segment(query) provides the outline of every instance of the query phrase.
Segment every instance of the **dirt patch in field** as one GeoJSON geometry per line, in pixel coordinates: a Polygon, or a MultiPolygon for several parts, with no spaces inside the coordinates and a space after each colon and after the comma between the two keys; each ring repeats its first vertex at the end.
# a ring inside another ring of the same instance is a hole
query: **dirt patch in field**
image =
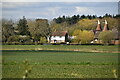
{"type": "Polygon", "coordinates": [[[75,49],[71,51],[77,51],[90,52],[95,52],[98,53],[96,52],[105,53],[120,53],[120,51],[106,51],[94,50],[85,50],[75,49]]]}

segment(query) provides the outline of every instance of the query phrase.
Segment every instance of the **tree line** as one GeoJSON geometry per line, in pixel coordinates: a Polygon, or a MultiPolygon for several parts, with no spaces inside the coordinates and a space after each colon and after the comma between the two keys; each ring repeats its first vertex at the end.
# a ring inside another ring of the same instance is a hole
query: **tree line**
{"type": "Polygon", "coordinates": [[[29,20],[26,19],[24,15],[22,20],[21,18],[18,22],[18,25],[17,23],[15,27],[14,24],[12,21],[13,20],[9,20],[3,19],[2,22],[2,41],[4,45],[4,43],[9,44],[32,44],[37,43],[35,44],[39,43],[43,43],[47,42],[47,36],[49,35],[50,31],[50,30],[49,26],[48,21],[47,19],[43,19],[29,20]]]}
{"type": "Polygon", "coordinates": [[[78,15],[74,15],[70,17],[68,16],[64,16],[60,17],[60,16],[57,18],[52,19],[58,24],[65,22],[69,24],[69,25],[76,24],[79,20],[86,19],[91,19],[89,20],[94,19],[98,19],[96,18],[102,19],[106,17],[115,18],[119,18],[120,16],[120,15],[115,15],[107,14],[107,13],[103,16],[98,16],[98,17],[95,15],[81,15],[81,17],[78,13],[78,15]]]}
{"type": "MultiPolygon", "coordinates": [[[[120,15],[113,15],[113,16],[109,14],[105,14],[104,16],[100,17],[101,16],[97,17],[96,15],[91,16],[91,15],[84,16],[86,15],[74,15],[71,17],[66,17],[66,16],[55,18],[54,19],[50,21],[46,19],[36,19],[34,20],[30,19],[26,19],[24,15],[23,18],[16,22],[11,21],[13,20],[2,19],[2,43],[5,44],[40,44],[47,43],[47,39],[51,34],[52,32],[57,31],[68,31],[68,33],[71,37],[72,36],[78,32],[79,32],[84,36],[88,33],[90,33],[86,31],[94,30],[96,29],[97,23],[98,18],[101,22],[101,26],[103,27],[105,18],[108,21],[109,25],[109,27],[111,30],[115,28],[118,29],[118,18],[120,18],[120,15]],[[81,31],[76,31],[76,30],[80,30],[81,31]]],[[[80,42],[79,40],[80,39],[71,41],[72,42],[80,42]]],[[[82,41],[82,42],[87,43],[91,41],[89,40],[87,41],[82,41]]],[[[79,33],[77,34],[81,35],[79,33]]],[[[92,38],[92,36],[89,37],[92,38]]],[[[77,38],[78,37],[74,38],[77,39],[77,38]]],[[[92,33],[91,35],[93,35],[92,33]]],[[[82,39],[84,40],[84,38],[82,39]]]]}

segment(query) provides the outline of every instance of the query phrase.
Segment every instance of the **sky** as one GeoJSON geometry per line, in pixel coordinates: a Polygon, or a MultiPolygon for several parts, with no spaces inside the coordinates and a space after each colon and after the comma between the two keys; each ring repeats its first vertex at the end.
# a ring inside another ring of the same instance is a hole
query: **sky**
{"type": "Polygon", "coordinates": [[[119,0],[1,0],[1,2],[119,2],[119,0]]]}
{"type": "Polygon", "coordinates": [[[93,15],[102,16],[107,13],[110,14],[114,15],[118,14],[118,2],[19,2],[16,0],[9,2],[9,0],[4,0],[2,3],[2,16],[3,18],[12,19],[19,19],[23,17],[21,16],[26,16],[26,18],[31,19],[36,19],[40,18],[51,19],[61,16],[65,15],[66,16],[71,16],[79,14],[80,15],[93,15]]]}

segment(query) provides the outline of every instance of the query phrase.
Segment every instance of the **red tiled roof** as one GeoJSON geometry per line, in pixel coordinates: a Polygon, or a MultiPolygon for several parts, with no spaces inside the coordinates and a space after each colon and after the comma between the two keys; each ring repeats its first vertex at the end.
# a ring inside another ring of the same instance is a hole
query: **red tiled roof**
{"type": "Polygon", "coordinates": [[[52,32],[51,36],[65,36],[67,33],[67,31],[55,31],[57,32],[52,32]]]}
{"type": "Polygon", "coordinates": [[[98,24],[96,30],[97,31],[102,31],[101,25],[99,20],[98,19],[98,24]]]}
{"type": "Polygon", "coordinates": [[[105,23],[103,31],[105,31],[109,30],[107,21],[105,19],[105,23]]]}
{"type": "Polygon", "coordinates": [[[96,29],[96,31],[101,31],[102,29],[100,24],[99,23],[96,29]]]}
{"type": "Polygon", "coordinates": [[[105,24],[103,30],[104,31],[105,31],[109,30],[108,25],[109,24],[105,24]]]}

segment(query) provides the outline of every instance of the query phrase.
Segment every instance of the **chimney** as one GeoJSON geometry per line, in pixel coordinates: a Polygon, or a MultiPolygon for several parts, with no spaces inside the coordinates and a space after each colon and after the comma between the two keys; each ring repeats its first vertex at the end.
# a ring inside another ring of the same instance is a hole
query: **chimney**
{"type": "Polygon", "coordinates": [[[105,19],[105,23],[103,31],[105,31],[109,30],[107,21],[105,19]]]}
{"type": "Polygon", "coordinates": [[[102,31],[101,24],[100,26],[100,21],[98,19],[98,24],[96,30],[97,31],[102,31]]]}

